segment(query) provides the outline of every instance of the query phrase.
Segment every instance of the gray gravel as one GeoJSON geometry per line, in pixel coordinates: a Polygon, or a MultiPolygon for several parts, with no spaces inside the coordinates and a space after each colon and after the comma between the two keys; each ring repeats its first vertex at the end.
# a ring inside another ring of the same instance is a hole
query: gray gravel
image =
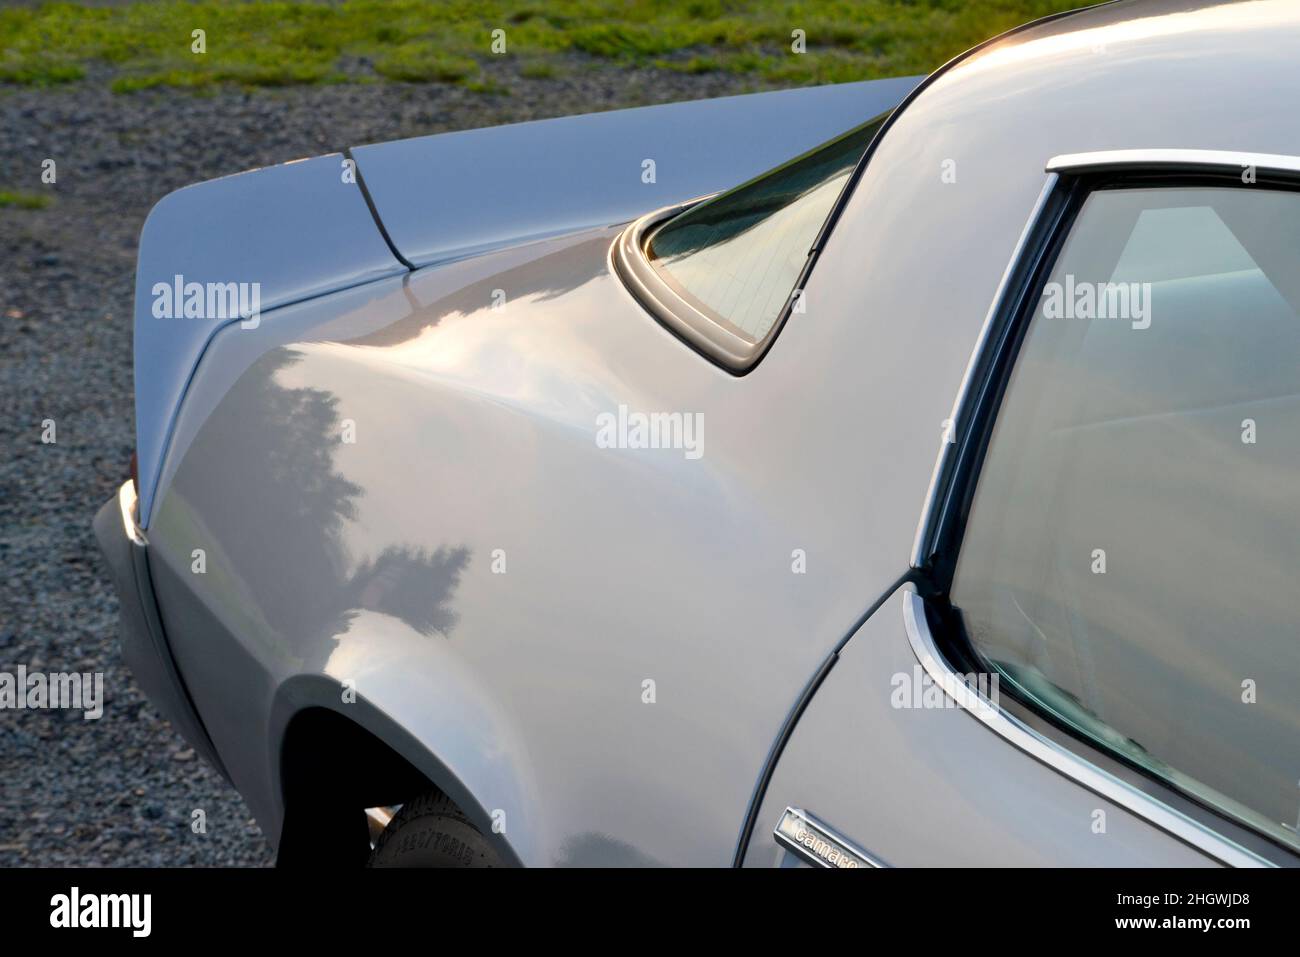
{"type": "Polygon", "coordinates": [[[91,528],[92,516],[123,480],[134,441],[131,357],[131,302],[137,238],[148,209],[164,194],[188,183],[362,143],[602,109],[745,92],[745,80],[729,75],[689,76],[665,71],[597,68],[576,60],[557,78],[524,79],[495,64],[491,72],[511,95],[481,94],[454,87],[384,84],[194,95],[165,91],[115,97],[101,75],[63,90],[0,90],[0,189],[49,194],[54,204],[42,210],[0,209],[0,620],[0,670],[105,672],[106,705],[100,721],[85,721],[79,712],[0,710],[0,866],[266,866],[274,857],[240,797],[203,763],[142,696],[117,653],[117,601],[100,563],[91,528]],[[57,184],[41,185],[41,161],[57,161],[57,184]],[[57,444],[40,442],[43,419],[56,420],[57,444]],[[205,810],[207,834],[190,832],[191,812],[205,810]]]}

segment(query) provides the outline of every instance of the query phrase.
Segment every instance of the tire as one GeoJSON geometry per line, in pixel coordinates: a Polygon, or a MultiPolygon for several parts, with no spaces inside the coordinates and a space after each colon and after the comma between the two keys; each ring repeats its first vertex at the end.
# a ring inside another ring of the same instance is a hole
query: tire
{"type": "Polygon", "coordinates": [[[378,839],[368,861],[367,867],[384,868],[477,868],[501,866],[500,858],[489,842],[450,799],[436,789],[425,793],[403,805],[378,839]]]}

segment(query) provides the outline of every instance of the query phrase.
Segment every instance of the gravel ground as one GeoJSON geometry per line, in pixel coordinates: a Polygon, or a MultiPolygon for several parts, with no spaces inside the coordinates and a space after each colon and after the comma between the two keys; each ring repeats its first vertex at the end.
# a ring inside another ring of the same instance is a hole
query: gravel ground
{"type": "Polygon", "coordinates": [[[576,61],[558,78],[528,79],[493,69],[511,95],[481,94],[455,87],[372,84],[195,96],[170,90],[115,97],[101,75],[69,89],[0,91],[0,189],[49,194],[54,202],[41,210],[0,209],[0,534],[0,670],[104,672],[104,717],[89,722],[78,712],[0,710],[0,866],[266,866],[274,857],[240,797],[203,763],[142,696],[117,653],[117,601],[98,557],[90,522],[124,478],[134,439],[131,346],[133,272],[138,234],[148,210],[165,193],[192,182],[368,142],[602,109],[745,92],[746,80],[730,75],[690,76],[666,71],[595,69],[576,61]],[[57,161],[57,184],[41,185],[41,163],[47,157],[57,161]],[[201,807],[207,816],[207,834],[191,833],[191,812],[201,807]],[[56,420],[56,443],[41,443],[42,420],[56,420]]]}

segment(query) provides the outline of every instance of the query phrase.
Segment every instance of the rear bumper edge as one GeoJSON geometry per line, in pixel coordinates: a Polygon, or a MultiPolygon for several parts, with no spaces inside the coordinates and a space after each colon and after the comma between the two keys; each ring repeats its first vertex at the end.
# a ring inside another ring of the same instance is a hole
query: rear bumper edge
{"type": "Polygon", "coordinates": [[[148,699],[181,734],[190,745],[229,781],[230,777],[219,757],[188,692],[166,640],[150,578],[147,540],[135,521],[136,498],[132,483],[127,481],[117,495],[100,509],[94,520],[95,535],[109,570],[120,603],[120,638],[123,657],[148,699]]]}

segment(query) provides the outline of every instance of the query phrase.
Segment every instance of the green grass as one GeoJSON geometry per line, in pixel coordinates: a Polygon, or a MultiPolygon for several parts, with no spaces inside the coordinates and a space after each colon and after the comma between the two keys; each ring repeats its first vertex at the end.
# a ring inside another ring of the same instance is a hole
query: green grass
{"type": "Polygon", "coordinates": [[[49,206],[51,201],[49,197],[44,195],[14,191],[8,191],[0,190],[0,208],[13,208],[29,210],[43,209],[49,206]]]}
{"type": "Polygon", "coordinates": [[[392,47],[377,58],[374,63],[374,70],[386,79],[409,82],[424,82],[435,81],[451,83],[468,80],[476,75],[480,69],[479,62],[468,56],[458,56],[449,54],[433,40],[407,42],[392,47]]]}
{"type": "Polygon", "coordinates": [[[550,79],[560,75],[562,71],[554,59],[536,58],[525,61],[520,68],[520,73],[523,77],[531,79],[550,79]]]}
{"type": "Polygon", "coordinates": [[[460,84],[472,89],[500,90],[499,78],[490,75],[503,60],[517,60],[521,75],[539,79],[564,72],[563,55],[580,54],[598,64],[639,64],[695,73],[724,71],[768,82],[794,85],[926,72],[979,41],[1035,17],[1081,5],[1085,0],[658,0],[278,0],[264,2],[159,0],[106,7],[59,2],[0,10],[0,84],[48,86],[82,80],[95,67],[122,94],[157,87],[200,89],[226,83],[252,87],[385,80],[460,84]],[[497,55],[491,48],[493,29],[505,29],[507,52],[497,55]],[[791,32],[806,31],[807,53],[791,52],[791,32]],[[192,30],[205,30],[206,53],[192,52],[192,30]]]}

